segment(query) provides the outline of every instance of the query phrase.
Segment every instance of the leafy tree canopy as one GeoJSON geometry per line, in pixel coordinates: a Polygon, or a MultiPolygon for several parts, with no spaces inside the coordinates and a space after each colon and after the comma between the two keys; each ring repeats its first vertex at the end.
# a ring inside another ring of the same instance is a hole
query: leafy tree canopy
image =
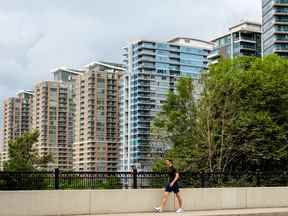
{"type": "MultiPolygon", "coordinates": [[[[170,92],[161,111],[154,120],[152,129],[154,133],[158,131],[157,138],[164,134],[171,149],[164,155],[175,160],[177,165],[183,170],[199,171],[200,170],[224,172],[243,171],[259,169],[263,171],[282,170],[287,168],[288,146],[287,141],[288,125],[288,61],[275,55],[271,55],[262,59],[254,57],[242,57],[231,60],[222,60],[217,64],[210,66],[208,72],[203,73],[201,80],[201,96],[198,101],[193,96],[195,92],[192,79],[187,78],[179,79],[176,92],[170,92]]],[[[157,162],[157,170],[161,163],[157,162]]]]}
{"type": "Polygon", "coordinates": [[[33,146],[37,141],[39,136],[39,132],[35,130],[36,131],[28,132],[19,137],[14,140],[9,141],[9,160],[4,165],[4,170],[7,171],[33,171],[45,167],[52,159],[50,155],[45,156],[41,157],[39,156],[33,146]]]}

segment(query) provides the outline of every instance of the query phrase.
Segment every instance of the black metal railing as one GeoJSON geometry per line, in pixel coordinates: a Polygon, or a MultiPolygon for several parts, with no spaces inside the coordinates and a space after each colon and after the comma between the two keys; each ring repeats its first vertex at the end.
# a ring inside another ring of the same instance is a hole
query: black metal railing
{"type": "MultiPolygon", "coordinates": [[[[0,172],[0,190],[37,190],[70,189],[112,189],[163,188],[168,182],[168,173],[148,172],[138,172],[136,169],[131,172],[61,172],[57,169],[53,172],[0,172]]],[[[184,173],[180,173],[180,178],[179,183],[181,188],[198,188],[221,187],[244,187],[275,186],[288,186],[288,172],[266,172],[224,173],[186,172],[184,173]]]]}

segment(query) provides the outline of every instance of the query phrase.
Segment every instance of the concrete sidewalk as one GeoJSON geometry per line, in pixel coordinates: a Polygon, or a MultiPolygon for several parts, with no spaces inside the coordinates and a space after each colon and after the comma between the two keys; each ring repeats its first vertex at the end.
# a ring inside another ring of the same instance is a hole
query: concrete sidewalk
{"type": "Polygon", "coordinates": [[[288,207],[286,208],[276,208],[256,209],[249,209],[229,210],[218,210],[212,211],[214,210],[208,211],[195,211],[180,213],[169,212],[157,213],[140,213],[110,214],[99,214],[94,216],[153,216],[158,215],[177,216],[181,215],[188,216],[243,216],[288,216],[288,207]]]}

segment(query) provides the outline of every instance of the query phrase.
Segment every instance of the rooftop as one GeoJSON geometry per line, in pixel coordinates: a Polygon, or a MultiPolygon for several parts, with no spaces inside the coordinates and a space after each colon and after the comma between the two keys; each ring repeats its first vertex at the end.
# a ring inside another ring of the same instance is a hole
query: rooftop
{"type": "Polygon", "coordinates": [[[259,23],[250,21],[241,21],[239,24],[232,26],[228,29],[231,31],[234,31],[232,30],[239,27],[246,28],[250,26],[253,26],[260,29],[257,30],[260,32],[261,32],[261,26],[263,26],[259,23]]]}
{"type": "Polygon", "coordinates": [[[33,91],[31,90],[21,90],[16,93],[17,95],[23,93],[29,94],[33,95],[33,91]]]}
{"type": "Polygon", "coordinates": [[[232,33],[240,31],[256,32],[261,33],[261,24],[256,22],[246,21],[242,21],[236,25],[232,26],[229,28],[229,32],[220,34],[212,39],[211,41],[214,42],[219,39],[231,34],[232,33]]]}
{"type": "Polygon", "coordinates": [[[180,45],[195,47],[199,48],[212,49],[213,43],[206,41],[198,39],[191,38],[187,37],[177,37],[168,41],[168,43],[170,43],[180,45]]]}
{"type": "MultiPolygon", "coordinates": [[[[166,43],[173,44],[181,46],[185,46],[198,48],[207,49],[212,49],[213,45],[213,43],[211,42],[198,39],[186,37],[176,37],[167,41],[163,41],[147,39],[139,39],[132,42],[131,43],[135,44],[141,42],[161,43],[166,43]]],[[[124,49],[127,49],[127,47],[124,47],[124,49]]]]}
{"type": "Polygon", "coordinates": [[[61,71],[65,71],[69,72],[73,74],[81,74],[85,72],[85,70],[80,69],[76,69],[65,67],[60,67],[58,68],[57,68],[51,71],[53,73],[59,72],[61,71]]]}
{"type": "Polygon", "coordinates": [[[108,68],[119,70],[120,70],[124,71],[125,69],[124,70],[123,65],[116,63],[107,62],[101,61],[95,61],[93,62],[92,62],[84,66],[86,68],[94,67],[98,65],[104,66],[108,68]]]}

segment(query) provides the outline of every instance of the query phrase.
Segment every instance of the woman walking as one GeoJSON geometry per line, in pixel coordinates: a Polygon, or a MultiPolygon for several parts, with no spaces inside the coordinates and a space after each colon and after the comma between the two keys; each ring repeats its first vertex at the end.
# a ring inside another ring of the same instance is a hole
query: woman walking
{"type": "Polygon", "coordinates": [[[168,159],[166,160],[165,161],[165,165],[166,164],[169,176],[169,183],[166,185],[165,190],[161,203],[159,207],[155,207],[155,210],[160,213],[162,212],[166,204],[170,193],[173,192],[176,196],[178,203],[179,207],[176,212],[178,213],[182,213],[183,211],[183,201],[180,195],[180,192],[178,182],[179,178],[179,174],[173,165],[173,161],[169,159],[168,159]]]}

